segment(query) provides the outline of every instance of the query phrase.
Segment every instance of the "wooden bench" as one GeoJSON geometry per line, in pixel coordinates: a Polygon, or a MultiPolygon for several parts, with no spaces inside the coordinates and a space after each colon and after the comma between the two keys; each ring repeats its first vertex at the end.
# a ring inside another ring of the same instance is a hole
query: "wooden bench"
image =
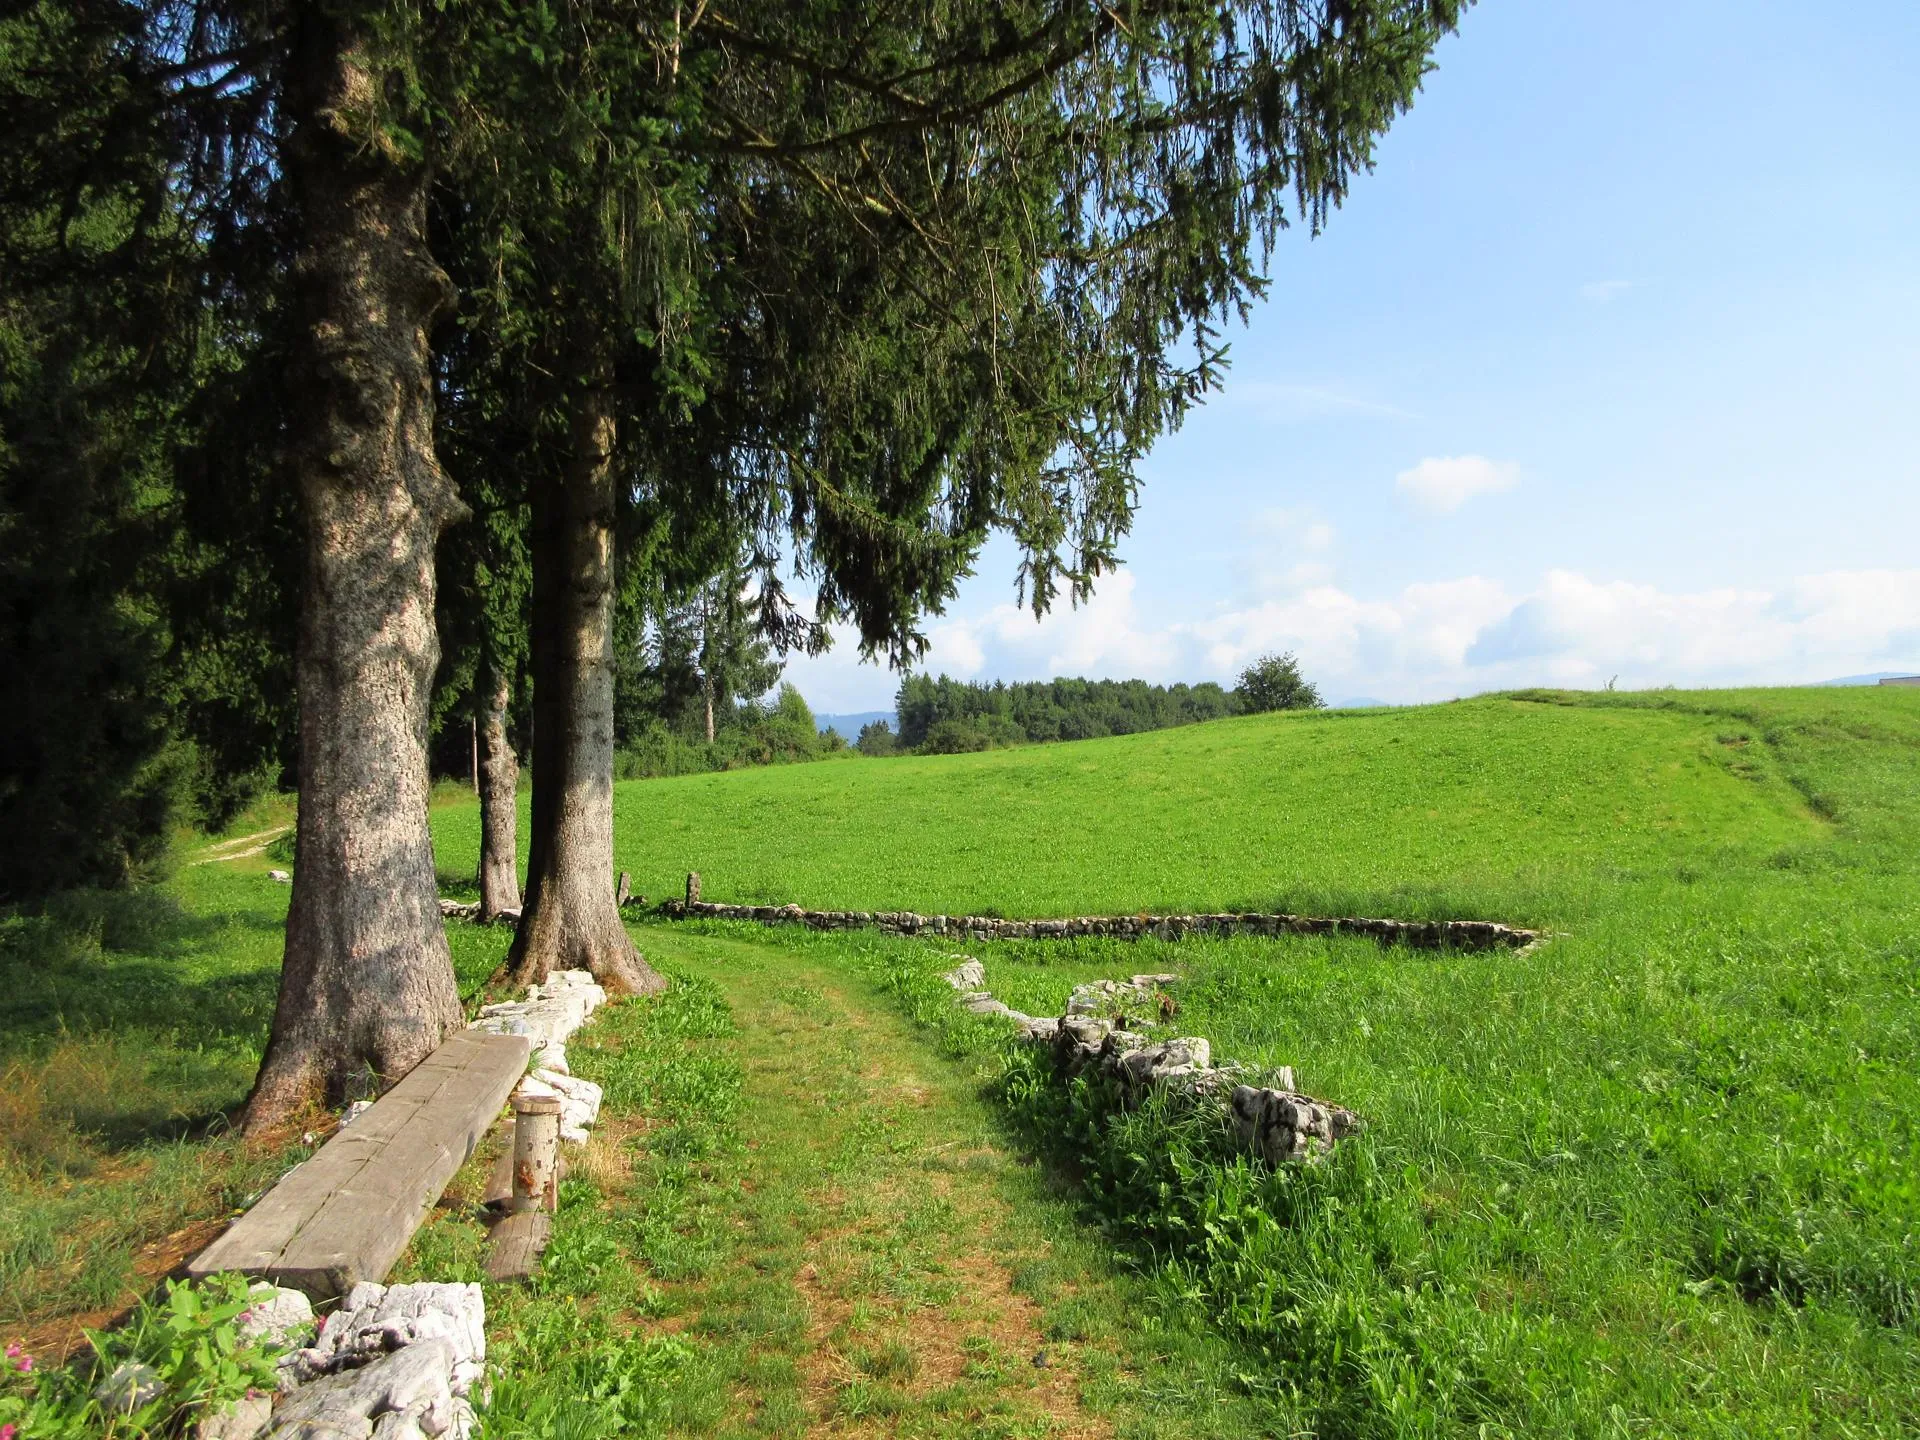
{"type": "Polygon", "coordinates": [[[349,1126],[336,1133],[314,1156],[290,1172],[186,1268],[194,1278],[231,1270],[259,1276],[323,1300],[343,1295],[357,1282],[382,1280],[461,1164],[471,1156],[525,1071],[532,1045],[527,1037],[464,1031],[448,1039],[349,1126]]]}

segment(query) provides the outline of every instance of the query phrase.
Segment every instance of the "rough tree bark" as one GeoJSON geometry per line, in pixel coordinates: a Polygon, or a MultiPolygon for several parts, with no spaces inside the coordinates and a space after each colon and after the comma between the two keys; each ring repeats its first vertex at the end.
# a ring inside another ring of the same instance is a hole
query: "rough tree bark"
{"type": "Polygon", "coordinates": [[[373,117],[387,72],[368,36],[310,5],[296,22],[285,102],[293,126],[282,161],[303,225],[292,276],[300,322],[288,385],[295,408],[288,459],[305,511],[305,575],[296,665],[300,718],[297,860],[273,1032],[244,1117],[249,1130],[271,1127],[306,1105],[392,1084],[438,1045],[463,1019],[438,904],[428,824],[427,726],[430,689],[437,661],[434,552],[440,530],[464,510],[434,453],[427,330],[454,295],[424,241],[427,167],[383,144],[373,117]]]}
{"type": "Polygon", "coordinates": [[[526,904],[504,973],[516,985],[538,983],[554,969],[586,968],[612,993],[652,993],[665,987],[662,979],[642,960],[622,926],[615,902],[612,829],[614,545],[614,401],[607,387],[589,387],[579,395],[571,422],[570,453],[558,477],[532,486],[534,730],[532,824],[526,904]]]}
{"type": "Polygon", "coordinates": [[[478,690],[479,714],[481,811],[480,920],[491,924],[503,910],[520,909],[516,838],[518,761],[507,734],[506,717],[511,694],[508,678],[503,670],[490,660],[482,666],[478,690]]]}

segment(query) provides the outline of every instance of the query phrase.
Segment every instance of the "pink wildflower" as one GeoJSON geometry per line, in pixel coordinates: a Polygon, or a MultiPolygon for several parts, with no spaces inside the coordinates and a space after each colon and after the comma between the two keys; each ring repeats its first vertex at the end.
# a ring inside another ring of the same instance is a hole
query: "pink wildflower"
{"type": "Polygon", "coordinates": [[[17,1432],[17,1426],[10,1422],[5,1424],[0,1424],[0,1440],[13,1440],[17,1432]]]}
{"type": "Polygon", "coordinates": [[[15,1363],[16,1370],[20,1373],[29,1373],[34,1367],[34,1361],[32,1356],[22,1354],[15,1363]]]}

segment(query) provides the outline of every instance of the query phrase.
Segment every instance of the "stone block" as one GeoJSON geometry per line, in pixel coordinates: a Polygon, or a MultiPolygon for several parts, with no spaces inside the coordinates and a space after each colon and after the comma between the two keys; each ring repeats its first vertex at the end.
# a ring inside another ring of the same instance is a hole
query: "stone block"
{"type": "Polygon", "coordinates": [[[203,1417],[194,1429],[195,1440],[253,1440],[265,1433],[272,1422],[273,1395],[268,1394],[250,1394],[203,1417]]]}
{"type": "Polygon", "coordinates": [[[560,1131],[561,1138],[576,1143],[586,1143],[590,1127],[595,1123],[602,1099],[602,1088],[593,1082],[552,1070],[537,1070],[525,1077],[517,1088],[516,1094],[529,1096],[544,1095],[558,1099],[562,1105],[560,1131]]]}
{"type": "Polygon", "coordinates": [[[983,991],[986,985],[985,969],[982,962],[972,957],[952,956],[962,962],[943,976],[946,982],[956,990],[964,993],[983,991]]]}

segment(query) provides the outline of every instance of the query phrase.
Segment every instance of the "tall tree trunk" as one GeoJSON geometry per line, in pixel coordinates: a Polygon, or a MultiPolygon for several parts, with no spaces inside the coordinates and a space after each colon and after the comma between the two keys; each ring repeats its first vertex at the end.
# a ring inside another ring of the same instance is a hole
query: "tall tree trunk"
{"type": "Polygon", "coordinates": [[[481,807],[480,917],[484,924],[493,922],[503,910],[520,909],[516,848],[518,761],[507,735],[506,716],[511,694],[507,674],[490,659],[481,668],[479,691],[482,711],[479,718],[481,807]]]}
{"type": "Polygon", "coordinates": [[[710,675],[703,679],[703,686],[705,702],[705,731],[706,741],[711,745],[715,739],[715,720],[714,685],[710,675]]]}
{"type": "Polygon", "coordinates": [[[533,756],[532,835],[526,906],[505,970],[516,985],[538,983],[554,969],[586,968],[612,993],[651,993],[665,983],[639,956],[622,925],[615,902],[612,831],[614,542],[614,400],[605,385],[582,390],[572,418],[569,456],[558,477],[532,486],[532,649],[536,743],[533,756]]]}
{"type": "Polygon", "coordinates": [[[288,455],[305,513],[305,575],[296,665],[300,720],[297,856],[279,995],[271,1036],[244,1118],[249,1130],[272,1126],[306,1105],[392,1084],[434,1049],[464,1019],[441,918],[428,824],[427,708],[438,655],[434,618],[436,537],[464,509],[434,455],[427,329],[453,298],[449,280],[431,258],[424,239],[427,168],[384,145],[371,111],[383,95],[389,71],[367,36],[311,5],[297,19],[285,103],[293,127],[282,161],[303,225],[292,274],[300,325],[288,383],[295,410],[288,455]]]}

